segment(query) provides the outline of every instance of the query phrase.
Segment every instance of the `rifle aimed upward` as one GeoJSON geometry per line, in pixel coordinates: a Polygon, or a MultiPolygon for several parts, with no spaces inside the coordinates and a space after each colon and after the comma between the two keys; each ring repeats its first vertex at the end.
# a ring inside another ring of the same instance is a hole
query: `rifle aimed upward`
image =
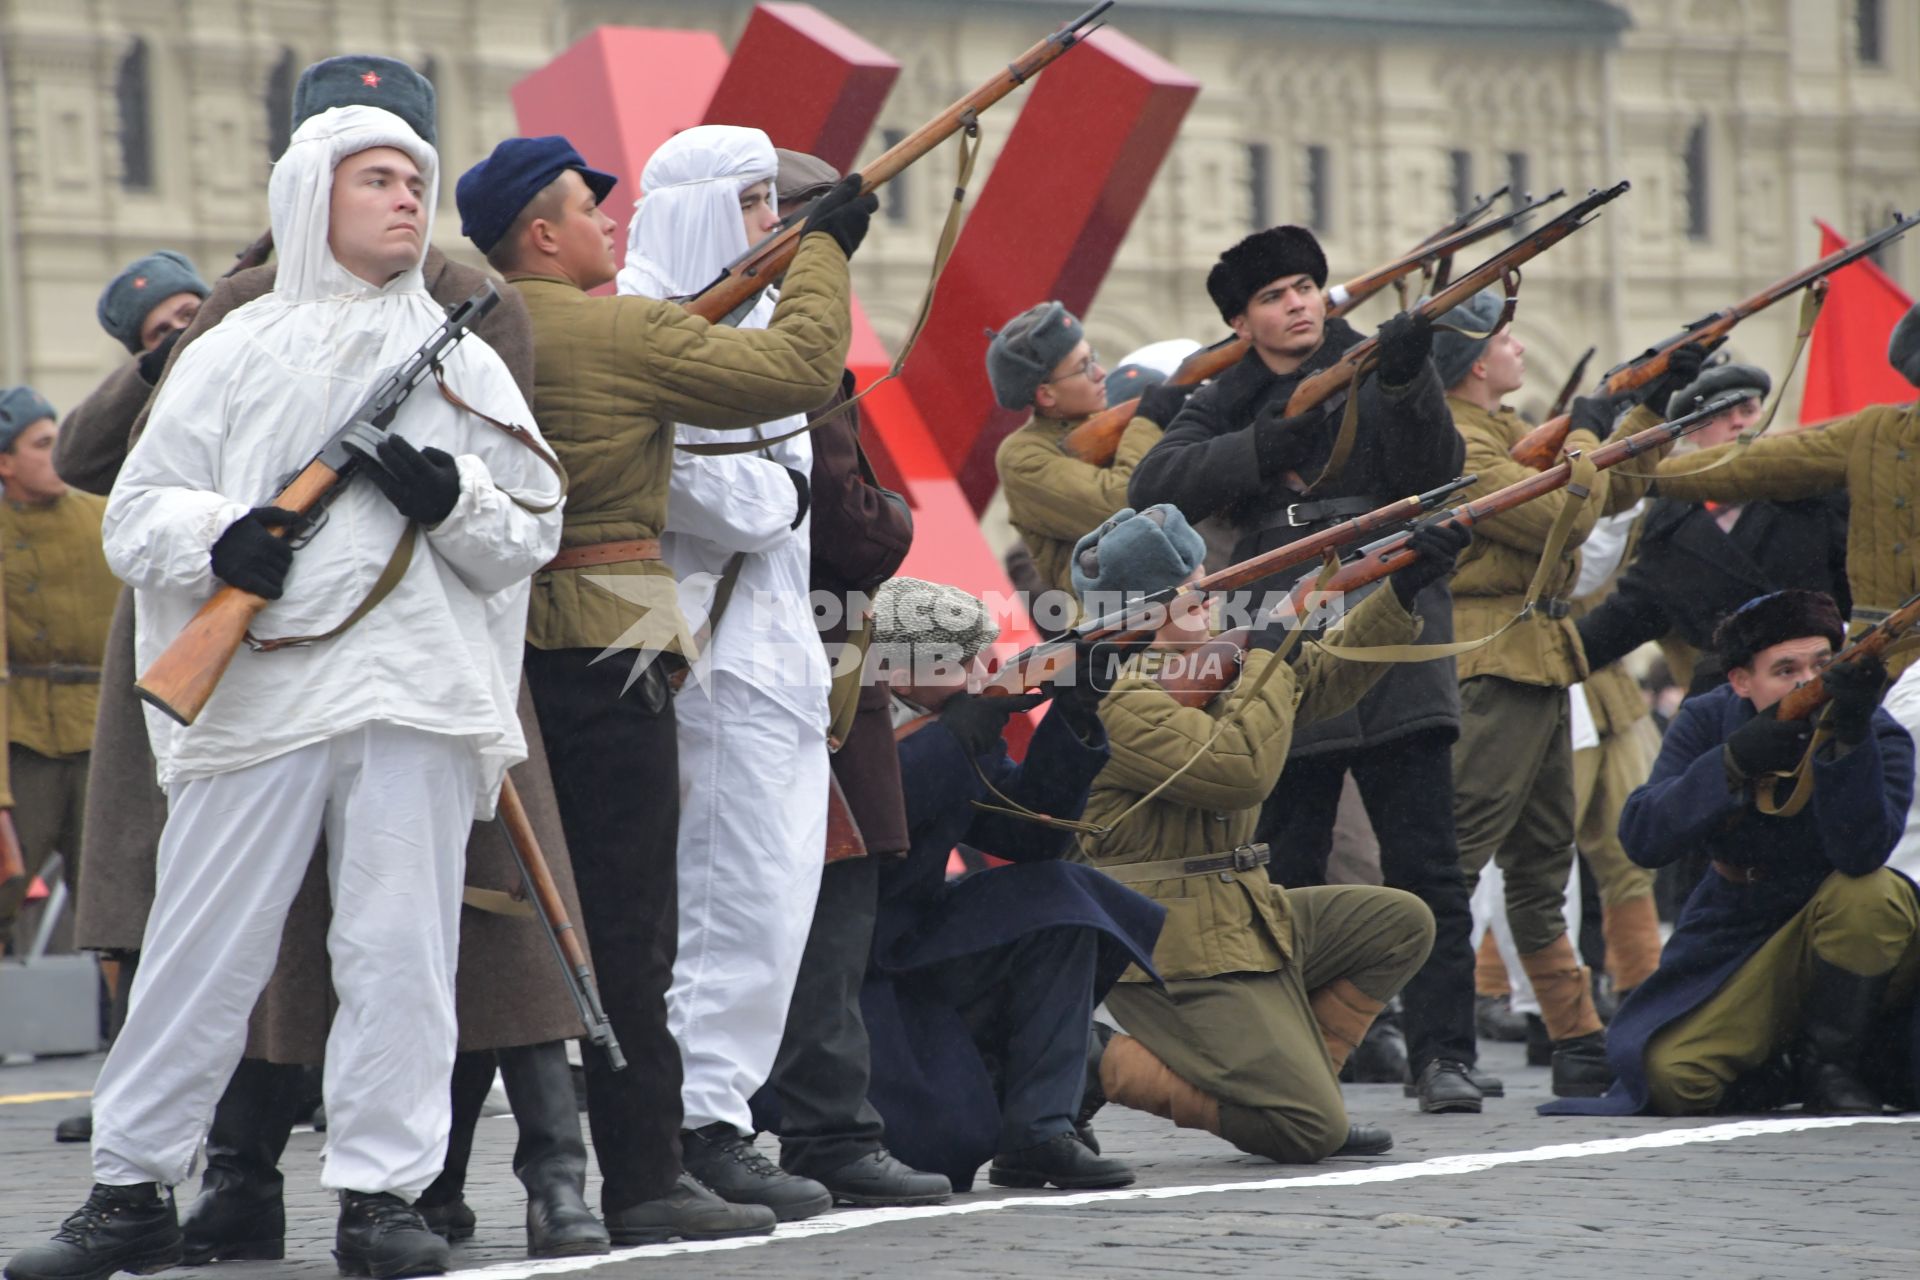
{"type": "MultiPolygon", "coordinates": [[[[1904,218],[1896,216],[1891,224],[1873,235],[1832,254],[1723,309],[1693,321],[1676,334],[1606,372],[1600,393],[1616,397],[1645,387],[1666,373],[1671,355],[1683,346],[1699,345],[1710,351],[1725,341],[1737,323],[1810,286],[1839,269],[1873,253],[1920,224],[1920,214],[1904,218]]],[[[1524,436],[1508,453],[1512,459],[1540,470],[1552,465],[1559,456],[1572,423],[1569,415],[1556,414],[1524,436]]]]}
{"type": "MultiPolygon", "coordinates": [[[[1518,221],[1564,195],[1562,189],[1489,222],[1474,225],[1507,188],[1503,188],[1398,259],[1327,290],[1328,317],[1340,317],[1415,272],[1449,260],[1458,251],[1515,225],[1518,221]]],[[[1111,464],[1122,436],[1138,410],[1138,396],[1095,414],[1068,433],[1061,446],[1072,457],[1100,466],[1111,464]]],[[[1169,386],[1196,385],[1219,375],[1243,358],[1251,345],[1247,338],[1229,337],[1188,356],[1168,379],[1169,386]]]]}

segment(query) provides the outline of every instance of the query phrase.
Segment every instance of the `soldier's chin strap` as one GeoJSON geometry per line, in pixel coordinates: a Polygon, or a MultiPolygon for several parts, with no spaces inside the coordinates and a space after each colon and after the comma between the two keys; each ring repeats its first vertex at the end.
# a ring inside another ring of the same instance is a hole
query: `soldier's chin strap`
{"type": "Polygon", "coordinates": [[[930,316],[938,285],[958,238],[967,188],[982,145],[977,116],[970,112],[956,137],[958,146],[958,173],[950,206],[935,249],[930,276],[915,320],[888,371],[865,389],[801,427],[764,440],[743,442],[678,443],[674,447],[684,452],[704,456],[724,456],[751,452],[812,431],[850,410],[874,391],[897,377],[914,349],[930,316]]]}

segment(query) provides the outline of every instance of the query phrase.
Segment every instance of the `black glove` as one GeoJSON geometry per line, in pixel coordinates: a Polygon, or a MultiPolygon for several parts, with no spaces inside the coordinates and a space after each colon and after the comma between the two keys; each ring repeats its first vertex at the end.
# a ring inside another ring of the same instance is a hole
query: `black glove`
{"type": "Polygon", "coordinates": [[[979,696],[962,692],[951,696],[939,714],[939,722],[953,734],[970,757],[977,757],[999,746],[1007,722],[1012,715],[1033,708],[1046,697],[1042,692],[1011,696],[979,696]]]}
{"type": "Polygon", "coordinates": [[[349,439],[344,447],[364,462],[366,473],[400,513],[416,523],[431,527],[444,520],[458,501],[460,486],[458,468],[452,456],[436,447],[418,450],[402,437],[389,432],[383,434],[374,453],[369,453],[362,439],[349,439]]]}
{"type": "Polygon", "coordinates": [[[1290,472],[1298,473],[1311,462],[1321,434],[1315,429],[1325,422],[1318,409],[1290,418],[1284,415],[1285,399],[1276,399],[1268,404],[1256,418],[1253,427],[1256,464],[1261,480],[1268,481],[1283,479],[1290,472]]]}
{"type": "Polygon", "coordinates": [[[1470,544],[1471,530],[1454,524],[1441,523],[1420,525],[1409,535],[1408,548],[1419,553],[1419,557],[1390,575],[1391,586],[1402,605],[1410,610],[1417,595],[1428,586],[1453,573],[1459,554],[1470,544]]]}
{"type": "Polygon", "coordinates": [[[268,506],[254,509],[228,526],[211,548],[211,568],[216,577],[237,588],[268,600],[277,600],[282,596],[286,576],[293,564],[294,550],[284,539],[269,531],[297,527],[302,519],[297,513],[276,507],[268,506]]]}
{"type": "Polygon", "coordinates": [[[1613,431],[1616,408],[1611,398],[1602,395],[1578,396],[1574,398],[1569,409],[1570,430],[1584,430],[1603,440],[1613,431]]]}
{"type": "Polygon", "coordinates": [[[1672,396],[1693,383],[1698,377],[1709,353],[1707,349],[1695,343],[1688,343],[1672,351],[1668,356],[1666,371],[1643,388],[1638,397],[1640,404],[1650,407],[1664,418],[1672,396]]]}
{"type": "Polygon", "coordinates": [[[849,260],[865,238],[872,214],[878,209],[878,198],[871,194],[861,196],[860,191],[864,181],[857,173],[843,179],[819,199],[803,225],[802,236],[815,232],[823,232],[831,236],[849,260]]]}
{"type": "Polygon", "coordinates": [[[1377,366],[1379,386],[1397,388],[1408,386],[1418,376],[1430,353],[1433,339],[1433,323],[1426,316],[1408,312],[1402,312],[1388,319],[1377,332],[1379,357],[1377,366]]]}
{"type": "Polygon", "coordinates": [[[1197,389],[1198,384],[1175,385],[1164,383],[1149,388],[1141,394],[1135,416],[1149,419],[1164,430],[1171,424],[1193,392],[1197,389]]]}
{"type": "MultiPolygon", "coordinates": [[[[1055,706],[1077,736],[1084,741],[1098,738],[1102,732],[1098,711],[1105,691],[1111,688],[1111,671],[1097,672],[1082,660],[1047,682],[1055,706]]],[[[1089,656],[1110,664],[1117,658],[1117,652],[1110,650],[1102,651],[1096,646],[1089,656]]]]}
{"type": "Polygon", "coordinates": [[[1743,777],[1750,778],[1766,773],[1791,771],[1800,761],[1811,739],[1812,727],[1807,721],[1778,721],[1770,708],[1732,732],[1725,745],[1725,751],[1735,768],[1743,777]]]}
{"type": "Polygon", "coordinates": [[[1830,714],[1835,737],[1846,746],[1858,745],[1867,737],[1874,712],[1879,706],[1888,682],[1888,672],[1880,658],[1871,655],[1854,660],[1832,663],[1821,672],[1822,685],[1831,697],[1832,707],[1830,714]]]}
{"type": "Polygon", "coordinates": [[[150,386],[156,385],[162,374],[170,354],[178,342],[184,330],[174,329],[169,332],[155,348],[137,357],[140,377],[150,386]]]}

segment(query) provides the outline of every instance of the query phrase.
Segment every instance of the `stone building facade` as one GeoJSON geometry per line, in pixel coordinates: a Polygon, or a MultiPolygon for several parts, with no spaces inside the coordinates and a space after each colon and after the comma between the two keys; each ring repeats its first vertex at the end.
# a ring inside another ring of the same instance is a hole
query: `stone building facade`
{"type": "MultiPolygon", "coordinates": [[[[1208,340],[1224,332],[1201,283],[1217,251],[1258,225],[1303,220],[1320,228],[1337,279],[1395,255],[1446,220],[1462,197],[1502,185],[1577,193],[1627,177],[1635,190],[1527,273],[1518,330],[1532,349],[1533,397],[1543,401],[1589,343],[1605,366],[1809,259],[1817,251],[1816,216],[1853,235],[1920,205],[1920,4],[1874,0],[1122,0],[1110,20],[1204,85],[1094,305],[1088,324],[1103,354],[1177,334],[1208,340]]],[[[343,50],[380,50],[413,60],[439,87],[445,177],[436,241],[475,261],[459,234],[450,178],[515,129],[507,88],[594,25],[706,26],[730,42],[752,8],[747,0],[0,0],[0,382],[31,380],[64,407],[125,355],[93,322],[97,290],[123,262],[157,247],[179,247],[213,275],[264,226],[268,158],[283,141],[291,80],[305,62],[343,50]]],[[[1073,0],[819,0],[817,5],[897,57],[904,68],[867,151],[930,116],[1078,6],[1073,0]]],[[[854,270],[864,304],[883,338],[897,338],[912,319],[941,215],[945,165],[905,177],[854,270]]],[[[1791,307],[1740,329],[1734,345],[1741,357],[1779,366],[1792,345],[1791,307]]],[[[1882,263],[1910,290],[1920,285],[1920,244],[1895,247],[1882,263]]],[[[1358,315],[1363,326],[1382,320],[1390,306],[1378,300],[1358,315]]],[[[986,164],[1006,125],[988,117],[986,164]]]]}

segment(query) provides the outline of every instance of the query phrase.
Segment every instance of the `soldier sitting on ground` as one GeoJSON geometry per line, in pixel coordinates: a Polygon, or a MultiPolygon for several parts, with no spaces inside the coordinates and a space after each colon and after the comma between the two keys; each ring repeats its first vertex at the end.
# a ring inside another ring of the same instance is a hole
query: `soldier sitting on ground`
{"type": "Polygon", "coordinates": [[[1715,643],[1730,682],[1686,702],[1668,730],[1652,776],[1627,802],[1620,831],[1629,854],[1644,866],[1660,866],[1704,845],[1714,868],[1693,891],[1656,972],[1625,1002],[1607,1034],[1607,1052],[1619,1080],[1610,1094],[1590,1102],[1562,1101],[1542,1109],[1557,1114],[1700,1114],[1723,1110],[1767,1109],[1797,1098],[1809,1113],[1878,1113],[1884,1096],[1913,1105],[1913,1082],[1901,1078],[1920,966],[1920,905],[1913,883],[1884,865],[1902,830],[1913,787],[1913,742],[1880,706],[1887,671],[1875,657],[1829,664],[1844,627],[1830,596],[1784,590],[1752,601],[1723,622],[1715,643]],[[1775,704],[1818,674],[1832,699],[1811,764],[1812,797],[1796,813],[1769,815],[1759,804],[1768,789],[1783,800],[1794,784],[1768,776],[1800,765],[1815,732],[1812,720],[1780,720],[1775,704]]]}

